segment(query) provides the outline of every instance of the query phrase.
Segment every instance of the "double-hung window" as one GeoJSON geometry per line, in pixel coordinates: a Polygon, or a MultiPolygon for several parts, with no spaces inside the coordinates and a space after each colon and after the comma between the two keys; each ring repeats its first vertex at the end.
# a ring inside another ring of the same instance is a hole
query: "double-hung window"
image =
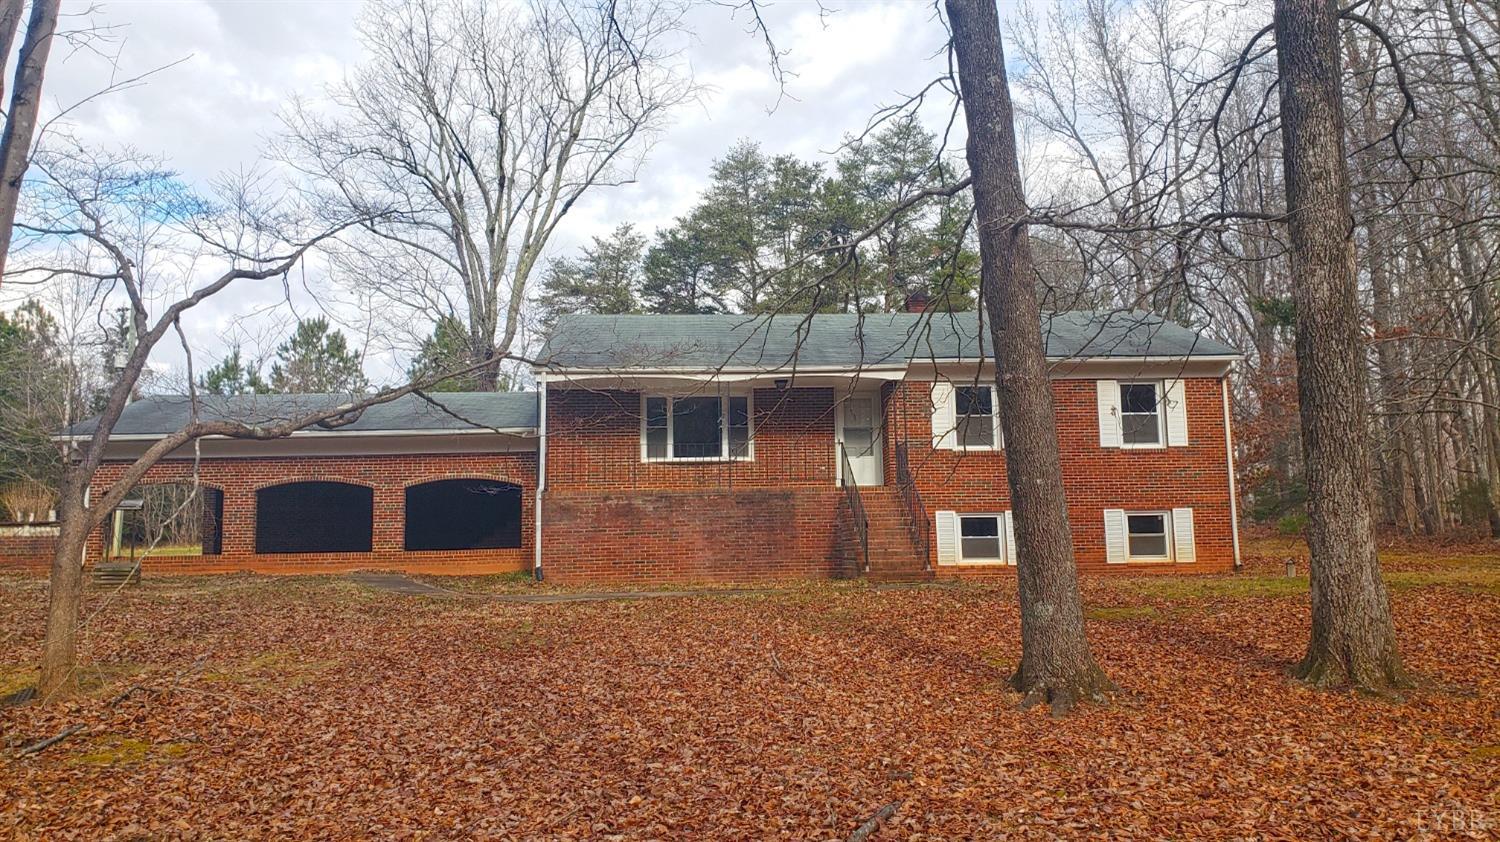
{"type": "Polygon", "coordinates": [[[1162,445],[1164,441],[1161,405],[1161,383],[1157,381],[1120,382],[1121,443],[1125,446],[1153,447],[1162,445]]]}
{"type": "Polygon", "coordinates": [[[954,388],[956,430],[958,445],[963,448],[986,449],[995,447],[997,430],[993,386],[960,386],[954,388]]]}
{"type": "Polygon", "coordinates": [[[643,396],[642,418],[642,458],[646,461],[740,460],[753,458],[752,413],[751,398],[747,395],[727,396],[643,396]]]}
{"type": "Polygon", "coordinates": [[[1003,562],[1005,558],[1000,515],[959,515],[960,529],[959,555],[962,562],[1003,562]]]}
{"type": "Polygon", "coordinates": [[[1126,514],[1129,558],[1147,560],[1171,558],[1171,547],[1169,533],[1169,512],[1136,513],[1126,514]]]}

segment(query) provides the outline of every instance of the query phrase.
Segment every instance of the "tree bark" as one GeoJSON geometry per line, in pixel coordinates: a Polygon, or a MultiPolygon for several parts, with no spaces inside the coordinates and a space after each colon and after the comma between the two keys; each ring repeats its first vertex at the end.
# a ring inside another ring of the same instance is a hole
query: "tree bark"
{"type": "Polygon", "coordinates": [[[1408,682],[1399,655],[1375,546],[1370,499],[1365,361],[1356,291],[1354,233],[1340,96],[1339,13],[1335,0],[1276,0],[1274,19],[1280,77],[1280,100],[1297,333],[1296,344],[1301,425],[1307,473],[1312,617],[1310,647],[1294,674],[1315,686],[1351,686],[1388,696],[1408,682]]]}
{"type": "Polygon", "coordinates": [[[1054,715],[1062,715],[1079,700],[1101,700],[1114,687],[1094,660],[1085,633],[1056,434],[1056,421],[1027,231],[1019,221],[1026,213],[1015,143],[1012,109],[994,0],[947,0],[968,134],[967,158],[972,174],[981,256],[981,297],[987,313],[997,369],[996,380],[1016,534],[1023,656],[1011,683],[1023,696],[1023,707],[1047,700],[1054,715]]]}
{"type": "MultiPolygon", "coordinates": [[[[18,30],[20,20],[24,11],[24,0],[0,0],[0,61],[8,61],[15,34],[18,30]]],[[[0,98],[4,95],[3,78],[0,78],[0,98]]]]}
{"type": "Polygon", "coordinates": [[[50,571],[49,602],[37,697],[44,703],[56,695],[66,695],[76,683],[77,631],[83,579],[83,554],[92,522],[83,500],[88,481],[77,466],[69,466],[66,471],[59,493],[59,534],[50,571]]]}
{"type": "Polygon", "coordinates": [[[61,0],[34,0],[25,37],[19,52],[14,85],[3,133],[0,137],[0,279],[3,279],[22,182],[27,168],[39,110],[45,68],[51,48],[61,0]]]}

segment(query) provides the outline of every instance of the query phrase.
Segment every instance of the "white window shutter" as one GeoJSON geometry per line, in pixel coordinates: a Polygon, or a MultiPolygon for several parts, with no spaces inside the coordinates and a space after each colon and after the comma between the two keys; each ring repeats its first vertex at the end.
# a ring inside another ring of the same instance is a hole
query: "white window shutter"
{"type": "Polygon", "coordinates": [[[1168,446],[1188,446],[1188,434],[1186,405],[1185,382],[1179,379],[1168,379],[1164,385],[1164,398],[1166,418],[1166,442],[1168,446]]]}
{"type": "Polygon", "coordinates": [[[1003,449],[1004,446],[1002,428],[1000,420],[999,397],[998,388],[990,385],[993,432],[993,441],[997,449],[1003,449]]]}
{"type": "Polygon", "coordinates": [[[958,551],[958,536],[959,530],[958,519],[954,511],[941,510],[936,512],[936,548],[938,564],[953,564],[959,562],[958,551]]]}
{"type": "Polygon", "coordinates": [[[1119,409],[1120,390],[1118,380],[1100,380],[1096,382],[1097,388],[1097,401],[1100,436],[1100,446],[1106,448],[1120,448],[1122,443],[1121,423],[1119,409]]]}
{"type": "Polygon", "coordinates": [[[1128,561],[1128,539],[1125,510],[1121,509],[1105,509],[1103,513],[1105,533],[1106,562],[1111,563],[1123,563],[1128,561]]]}
{"type": "Polygon", "coordinates": [[[1002,516],[1004,523],[1005,545],[1005,562],[1012,565],[1016,564],[1017,555],[1017,551],[1014,526],[1013,512],[1005,512],[1002,516]]]}
{"type": "Polygon", "coordinates": [[[934,449],[955,449],[957,441],[956,430],[956,417],[954,387],[951,382],[938,381],[933,383],[931,392],[932,402],[932,444],[934,449]]]}
{"type": "Polygon", "coordinates": [[[1172,513],[1172,530],[1175,558],[1176,562],[1194,562],[1196,558],[1193,513],[1192,508],[1173,508],[1172,513]]]}

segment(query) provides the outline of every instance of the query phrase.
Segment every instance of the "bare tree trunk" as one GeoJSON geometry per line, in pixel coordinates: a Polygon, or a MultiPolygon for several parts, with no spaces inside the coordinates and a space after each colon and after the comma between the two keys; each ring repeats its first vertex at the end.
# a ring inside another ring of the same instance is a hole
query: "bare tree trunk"
{"type": "Polygon", "coordinates": [[[76,639],[83,578],[83,553],[91,527],[90,513],[84,504],[84,495],[88,480],[75,465],[66,469],[60,492],[58,512],[59,534],[50,571],[49,601],[38,691],[38,696],[44,701],[61,692],[64,696],[76,681],[76,639]]]}
{"type": "Polygon", "coordinates": [[[1016,223],[1026,214],[1015,144],[1012,109],[995,4],[990,0],[947,0],[968,132],[967,157],[972,173],[981,255],[981,295],[988,314],[997,368],[997,384],[1018,550],[1018,574],[1022,632],[1022,658],[1012,683],[1024,696],[1022,706],[1048,701],[1054,715],[1062,715],[1080,699],[1100,700],[1114,687],[1094,660],[1086,638],[1061,470],[1049,373],[1040,326],[1040,311],[1026,226],[1016,223]]]}
{"type": "MultiPolygon", "coordinates": [[[[0,0],[0,61],[8,61],[9,56],[24,8],[24,0],[0,0]]],[[[0,98],[4,95],[3,77],[0,77],[0,98]]]]}
{"type": "Polygon", "coordinates": [[[19,52],[14,86],[3,133],[0,137],[0,278],[3,278],[23,178],[27,168],[40,105],[44,73],[55,30],[61,0],[34,0],[24,41],[19,52]]]}
{"type": "Polygon", "coordinates": [[[1369,482],[1366,375],[1356,291],[1354,240],[1340,95],[1339,14],[1335,0],[1275,0],[1275,20],[1292,270],[1296,308],[1300,414],[1308,483],[1312,626],[1309,649],[1294,674],[1316,686],[1350,685],[1387,695],[1407,682],[1398,651],[1374,541],[1369,482]]]}

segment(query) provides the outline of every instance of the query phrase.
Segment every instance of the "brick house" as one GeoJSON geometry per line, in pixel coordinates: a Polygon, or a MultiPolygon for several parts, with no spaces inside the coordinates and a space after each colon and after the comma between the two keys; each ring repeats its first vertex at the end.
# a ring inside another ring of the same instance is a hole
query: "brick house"
{"type": "MultiPolygon", "coordinates": [[[[918,312],[859,316],[564,316],[539,356],[536,392],[411,396],[369,409],[353,424],[272,441],[209,440],[154,467],[142,487],[196,480],[202,491],[190,509],[198,540],[181,553],[148,553],[145,570],[302,572],[384,568],[460,573],[532,570],[548,580],[566,582],[748,581],[795,577],[906,579],[1003,573],[1016,563],[1004,451],[996,410],[993,369],[977,313],[918,312]]],[[[1235,350],[1142,312],[1064,312],[1045,319],[1065,483],[1080,570],[1223,572],[1238,559],[1227,376],[1235,350]]],[[[122,418],[95,486],[107,486],[128,457],[186,419],[186,398],[153,396],[133,404],[122,418]]],[[[207,409],[243,420],[276,418],[336,397],[300,395],[215,399],[207,409]]],[[[164,540],[124,511],[90,544],[90,559],[118,557],[164,540]]]]}

